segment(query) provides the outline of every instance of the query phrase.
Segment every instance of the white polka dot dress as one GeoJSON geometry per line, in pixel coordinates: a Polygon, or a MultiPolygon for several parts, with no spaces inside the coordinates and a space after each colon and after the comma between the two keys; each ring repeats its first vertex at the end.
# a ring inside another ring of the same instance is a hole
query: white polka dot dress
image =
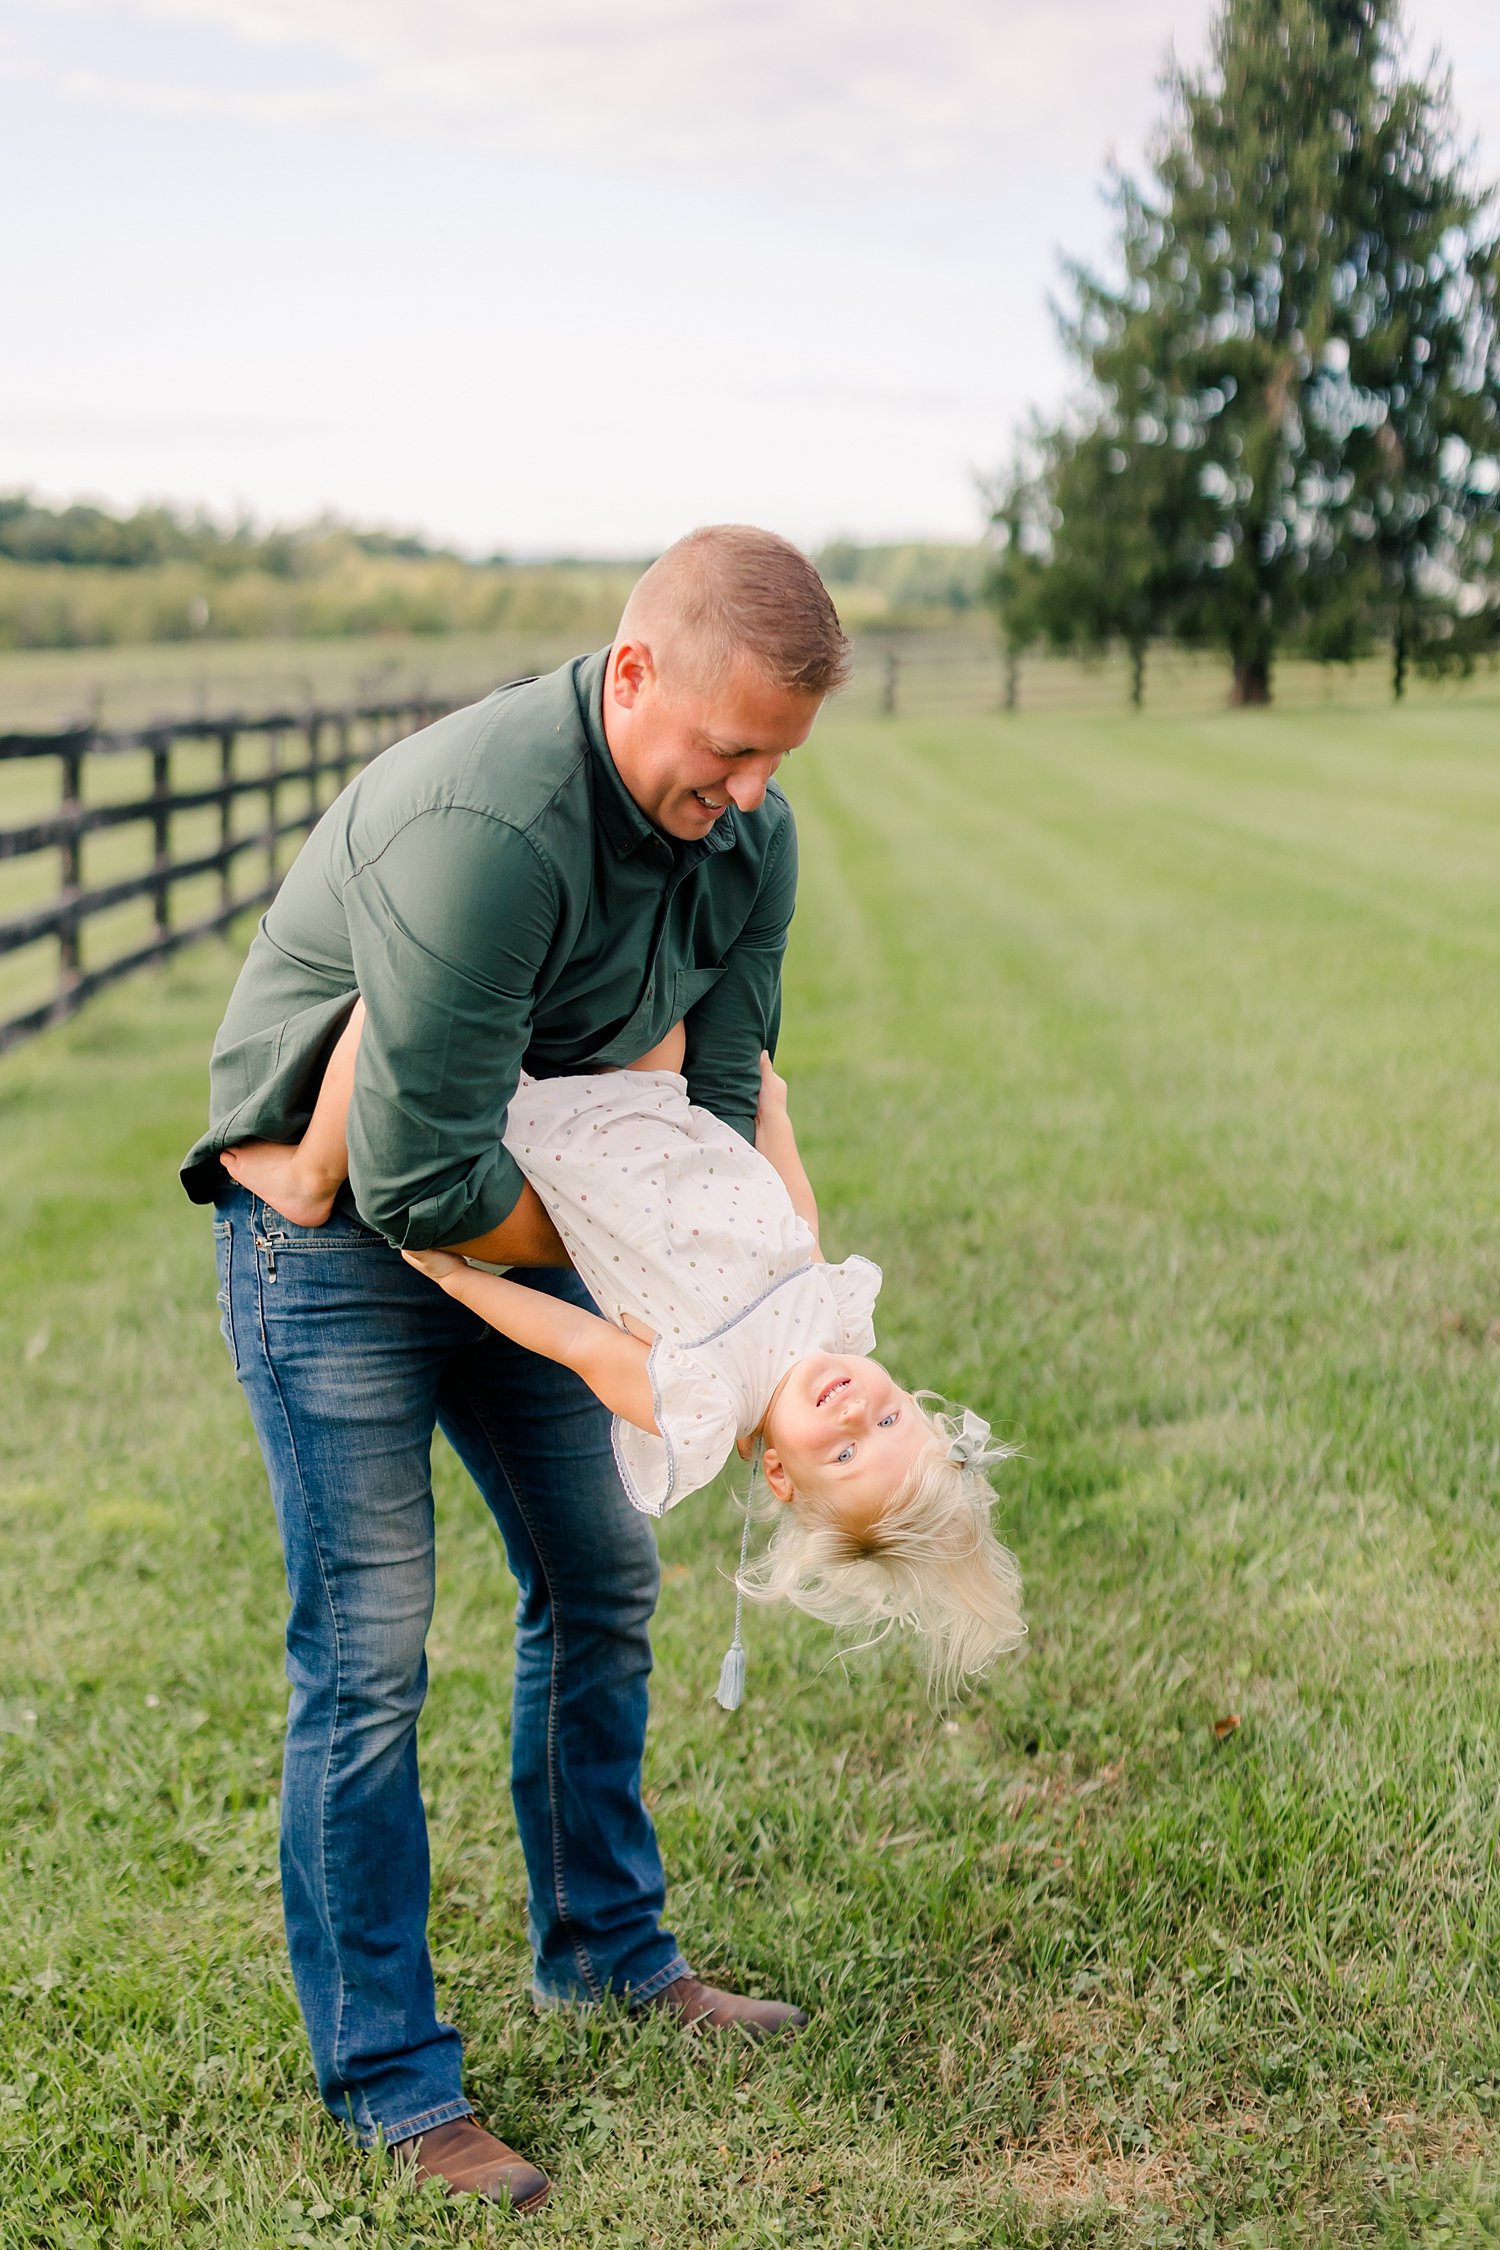
{"type": "Polygon", "coordinates": [[[796,1360],[823,1350],[867,1354],[874,1348],[872,1313],[881,1280],[879,1268],[859,1256],[836,1266],[814,1264],[814,1240],[773,1167],[731,1128],[689,1101],[685,1079],[676,1073],[621,1070],[543,1080],[522,1076],[509,1110],[504,1143],[534,1185],[601,1313],[623,1328],[632,1320],[656,1335],[648,1364],[660,1437],[614,1419],[614,1449],[627,1493],[636,1507],[656,1515],[713,1479],[742,1434],[756,1429],[777,1383],[796,1360]]]}

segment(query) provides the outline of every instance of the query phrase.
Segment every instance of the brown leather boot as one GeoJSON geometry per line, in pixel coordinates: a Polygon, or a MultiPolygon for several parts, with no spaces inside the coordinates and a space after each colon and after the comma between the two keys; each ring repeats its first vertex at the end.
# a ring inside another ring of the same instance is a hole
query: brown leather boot
{"type": "Polygon", "coordinates": [[[781,2001],[756,1999],[718,1990],[689,1975],[683,1975],[634,2011],[643,2015],[648,2012],[671,2014],[686,2026],[707,2025],[714,2028],[737,2026],[756,2042],[783,2035],[792,2036],[807,2025],[809,2018],[802,2009],[781,2001]]]}
{"type": "Polygon", "coordinates": [[[551,2183],[544,2173],[482,2127],[471,2116],[454,2120],[392,2145],[389,2153],[397,2164],[409,2168],[418,2180],[441,2179],[454,2194],[471,2194],[512,2207],[518,2213],[537,2209],[548,2196],[551,2183]]]}

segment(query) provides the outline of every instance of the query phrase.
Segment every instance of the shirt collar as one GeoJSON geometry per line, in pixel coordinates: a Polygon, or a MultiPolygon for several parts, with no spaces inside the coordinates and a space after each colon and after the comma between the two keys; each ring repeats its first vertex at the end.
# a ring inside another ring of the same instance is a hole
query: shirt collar
{"type": "Polygon", "coordinates": [[[592,754],[594,778],[593,801],[599,824],[618,857],[624,859],[648,843],[665,846],[679,866],[690,866],[713,853],[734,847],[737,841],[735,807],[729,807],[703,839],[691,842],[666,837],[643,813],[626,788],[608,748],[603,719],[603,689],[609,653],[607,649],[579,661],[576,667],[576,689],[586,737],[592,754]]]}

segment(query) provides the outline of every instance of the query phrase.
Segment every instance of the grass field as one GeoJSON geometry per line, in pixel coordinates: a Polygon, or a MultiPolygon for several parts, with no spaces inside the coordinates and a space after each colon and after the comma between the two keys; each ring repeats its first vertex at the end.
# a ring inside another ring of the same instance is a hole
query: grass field
{"type": "MultiPolygon", "coordinates": [[[[133,644],[107,648],[0,650],[0,732],[66,725],[87,717],[106,727],[134,727],[164,717],[244,713],[480,692],[507,678],[549,669],[576,652],[581,640],[573,631],[410,633],[133,644]]],[[[882,711],[889,686],[888,661],[896,656],[898,708],[912,716],[973,716],[998,710],[1003,692],[1001,660],[991,617],[974,611],[963,622],[871,631],[868,618],[844,602],[845,623],[855,638],[855,677],[839,704],[844,713],[866,718],[882,711]]],[[[1128,702],[1128,664],[1119,652],[1088,662],[1028,652],[1017,668],[1021,710],[1122,715],[1128,702]]],[[[1281,707],[1384,706],[1389,700],[1390,659],[1382,652],[1349,665],[1315,663],[1287,655],[1275,667],[1275,697],[1281,707]]],[[[1221,653],[1153,649],[1146,667],[1147,710],[1211,714],[1227,700],[1229,674],[1221,653]]],[[[1490,663],[1467,680],[1430,681],[1414,673],[1406,690],[1413,705],[1494,702],[1497,666],[1490,663]]]]}
{"type": "MultiPolygon", "coordinates": [[[[790,768],[805,850],[783,1055],[834,1255],[860,1247],[886,1266],[882,1345],[897,1373],[979,1406],[1026,1441],[1002,1483],[1001,1519],[1025,1566],[1032,1631],[1025,1654],[951,1714],[932,1713],[904,1651],[837,1662],[807,1620],[755,1616],[747,1705],[728,1719],[709,1700],[728,1626],[735,1517],[723,1493],[667,1520],[650,1785],[673,1882],[673,1925],[705,1975],[807,2000],[814,2028],[784,2052],[528,2012],[519,1860],[505,1798],[508,1584],[485,1513],[448,1458],[439,1463],[441,1582],[425,1740],[440,1998],[465,2028],[474,2097],[559,2183],[527,2239],[599,2246],[1292,2245],[1500,2242],[1497,1614],[1500,1320],[1495,1070],[1500,703],[1462,707],[1201,719],[830,723],[790,768]]],[[[397,2188],[318,2111],[279,1939],[275,1854],[282,1586],[268,1500],[214,1321],[207,1224],[176,1196],[172,1164],[200,1118],[206,1049],[233,964],[207,951],[109,998],[0,1066],[5,1611],[0,1626],[0,2242],[5,2248],[498,2244],[508,2222],[397,2188]]]]}

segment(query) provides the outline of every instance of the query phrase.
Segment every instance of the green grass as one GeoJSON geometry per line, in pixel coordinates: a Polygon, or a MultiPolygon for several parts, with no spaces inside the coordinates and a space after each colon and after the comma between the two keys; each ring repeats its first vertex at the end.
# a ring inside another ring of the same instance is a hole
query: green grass
{"type": "Polygon", "coordinates": [[[0,650],[0,730],[51,727],[91,716],[107,727],[130,727],[164,716],[304,709],[451,692],[482,693],[502,680],[563,662],[579,646],[578,635],[561,630],[369,634],[299,640],[288,636],[241,640],[131,643],[105,648],[0,650]]]}
{"type": "MultiPolygon", "coordinates": [[[[508,1584],[484,1511],[448,1458],[439,1463],[442,1572],[425,1740],[440,1995],[465,2028],[474,2097],[559,2183],[527,2238],[584,2245],[1462,2245],[1500,2241],[1496,1637],[1500,1247],[1494,1213],[1499,707],[1462,707],[1189,720],[828,724],[792,767],[805,853],[783,1055],[834,1254],[860,1247],[885,1264],[883,1348],[902,1378],[941,1387],[1025,1436],[1000,1511],[1026,1572],[1032,1633],[1025,1655],[950,1715],[930,1712],[905,1652],[837,1662],[807,1620],[756,1615],[747,1706],[727,1719],[708,1700],[728,1628],[735,1519],[722,1493],[668,1518],[649,1782],[672,1877],[672,1921],[705,1974],[807,1999],[815,2027],[782,2053],[528,2012],[518,1856],[505,1798],[508,1584]]],[[[1,1686],[0,2245],[429,2245],[509,2239],[506,2221],[397,2189],[318,2112],[281,1949],[274,1867],[282,1582],[262,1475],[214,1326],[206,1223],[177,1198],[171,1168],[201,1113],[204,1056],[232,965],[208,951],[108,998],[4,1064],[0,1082],[5,1599],[1,1686]]]]}
{"type": "MultiPolygon", "coordinates": [[[[575,653],[585,635],[566,626],[435,632],[390,631],[357,635],[123,643],[108,647],[0,649],[0,732],[59,726],[90,717],[106,727],[129,728],[160,718],[329,707],[415,696],[482,693],[501,680],[551,668],[575,653]]],[[[1003,666],[988,613],[971,613],[964,622],[883,624],[841,587],[840,606],[855,647],[855,677],[839,704],[845,715],[873,716],[882,709],[890,654],[898,656],[897,701],[902,715],[971,716],[999,709],[1003,666]]],[[[1019,663],[1020,708],[1029,716],[1061,710],[1125,715],[1129,669],[1121,652],[1088,662],[1031,651],[1019,663]]],[[[1278,661],[1273,679],[1278,706],[1301,709],[1351,704],[1384,707],[1389,701],[1390,658],[1382,652],[1349,665],[1315,663],[1289,655],[1278,661]]],[[[1150,714],[1217,711],[1227,700],[1230,673],[1221,653],[1154,648],[1146,666],[1146,702],[1150,714]]],[[[1410,677],[1407,693],[1413,707],[1494,702],[1497,669],[1492,662],[1467,681],[1410,677]]],[[[615,611],[598,611],[598,643],[606,641],[615,611]]]]}

